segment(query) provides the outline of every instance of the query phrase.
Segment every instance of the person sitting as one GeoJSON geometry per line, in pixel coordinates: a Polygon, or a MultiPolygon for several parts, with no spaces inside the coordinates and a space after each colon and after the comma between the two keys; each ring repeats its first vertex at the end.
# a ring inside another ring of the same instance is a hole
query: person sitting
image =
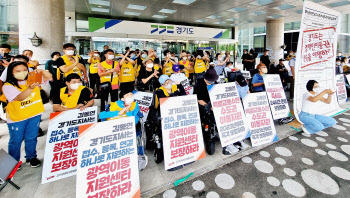
{"type": "Polygon", "coordinates": [[[302,107],[299,116],[300,121],[304,123],[302,126],[303,131],[307,133],[313,134],[318,132],[324,129],[336,125],[336,120],[330,117],[317,114],[317,110],[319,109],[321,105],[330,104],[332,99],[332,95],[335,93],[331,89],[321,90],[320,89],[317,81],[313,80],[309,80],[306,85],[307,90],[304,94],[302,98],[302,107]],[[326,99],[325,95],[328,95],[326,99]]]}
{"type": "Polygon", "coordinates": [[[158,109],[159,112],[161,110],[158,108],[160,103],[159,100],[161,98],[171,97],[180,96],[186,95],[186,92],[184,88],[181,84],[180,82],[176,82],[174,85],[168,75],[162,75],[159,77],[159,81],[161,85],[161,86],[156,92],[156,98],[155,102],[156,102],[155,108],[158,109]]]}
{"type": "Polygon", "coordinates": [[[243,99],[246,95],[250,93],[249,88],[249,87],[244,76],[242,75],[238,75],[236,78],[236,85],[239,95],[240,99],[243,99]]]}
{"type": "Polygon", "coordinates": [[[350,71],[350,66],[347,65],[349,65],[348,62],[347,58],[345,57],[341,59],[341,65],[343,68],[343,72],[345,73],[349,73],[350,71]]]}
{"type": "Polygon", "coordinates": [[[260,73],[258,73],[253,76],[252,83],[254,88],[254,92],[260,92],[264,90],[264,81],[263,76],[267,73],[267,69],[265,64],[261,63],[257,66],[257,68],[259,72],[260,73]]]}
{"type": "Polygon", "coordinates": [[[227,62],[226,66],[224,70],[225,74],[226,77],[227,75],[227,73],[231,72],[235,72],[240,71],[240,69],[236,67],[234,67],[233,62],[227,62]]]}
{"type": "Polygon", "coordinates": [[[86,109],[88,107],[90,107],[94,105],[94,99],[92,91],[88,88],[82,85],[82,81],[79,75],[75,73],[70,73],[65,79],[65,81],[66,87],[61,88],[58,96],[53,97],[53,111],[56,112],[65,111],[75,109],[79,109],[82,111],[86,109]]]}
{"type": "Polygon", "coordinates": [[[175,82],[180,82],[184,81],[188,79],[184,73],[182,73],[179,65],[173,65],[173,73],[170,78],[172,82],[177,83],[175,82]]]}

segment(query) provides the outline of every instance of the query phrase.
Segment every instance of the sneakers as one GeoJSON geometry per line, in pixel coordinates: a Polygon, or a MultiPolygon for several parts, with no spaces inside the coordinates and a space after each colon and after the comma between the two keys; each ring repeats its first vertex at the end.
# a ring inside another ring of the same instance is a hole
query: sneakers
{"type": "Polygon", "coordinates": [[[239,152],[239,149],[237,148],[233,145],[229,145],[225,147],[224,146],[222,153],[225,155],[231,155],[236,153],[239,152]]]}
{"type": "Polygon", "coordinates": [[[304,125],[301,126],[303,132],[310,134],[313,134],[306,130],[305,126],[304,128],[304,125]]]}
{"type": "Polygon", "coordinates": [[[148,163],[148,157],[145,155],[139,155],[138,157],[138,161],[139,171],[141,171],[145,169],[148,163]]]}
{"type": "Polygon", "coordinates": [[[36,158],[34,158],[30,159],[30,163],[29,161],[31,167],[34,168],[39,167],[41,165],[41,161],[36,158]]]}
{"type": "Polygon", "coordinates": [[[241,147],[240,149],[243,150],[249,148],[250,146],[243,141],[240,141],[241,147]]]}
{"type": "Polygon", "coordinates": [[[26,159],[26,165],[30,165],[30,159],[26,159]]]}

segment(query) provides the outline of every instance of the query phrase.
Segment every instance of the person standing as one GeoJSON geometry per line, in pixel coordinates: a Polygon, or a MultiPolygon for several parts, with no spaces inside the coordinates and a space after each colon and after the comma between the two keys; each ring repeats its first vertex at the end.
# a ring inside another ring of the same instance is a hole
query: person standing
{"type": "MultiPolygon", "coordinates": [[[[242,59],[242,61],[244,65],[244,70],[251,71],[249,70],[256,68],[254,67],[255,61],[254,54],[254,50],[250,50],[250,52],[246,54],[243,54],[242,59]]],[[[244,51],[247,52],[247,50],[244,51]]]]}
{"type": "Polygon", "coordinates": [[[62,76],[61,76],[58,81],[57,74],[58,70],[57,63],[57,59],[60,58],[61,54],[58,52],[54,52],[50,55],[52,59],[46,62],[45,66],[45,70],[48,70],[51,74],[53,79],[49,82],[50,84],[51,89],[50,92],[50,100],[53,101],[53,97],[56,92],[59,92],[60,88],[62,88],[63,87],[62,76]]]}
{"type": "MultiPolygon", "coordinates": [[[[11,156],[18,161],[20,160],[20,154],[22,141],[24,140],[25,144],[26,159],[26,163],[32,167],[37,167],[41,165],[41,161],[37,159],[36,147],[40,121],[42,113],[45,111],[40,94],[39,83],[28,84],[27,80],[29,71],[27,64],[23,62],[17,61],[12,63],[8,66],[6,82],[3,87],[3,90],[8,102],[7,108],[8,126],[10,136],[8,148],[8,151],[11,156]]],[[[47,82],[52,79],[52,75],[48,71],[36,69],[35,73],[42,73],[43,77],[42,83],[47,82]]]]}
{"type": "Polygon", "coordinates": [[[260,62],[264,64],[264,66],[265,64],[268,69],[270,66],[271,61],[270,60],[268,54],[269,50],[265,49],[262,56],[260,56],[260,62]]]}
{"type": "Polygon", "coordinates": [[[176,65],[176,62],[175,61],[171,59],[171,54],[169,50],[166,50],[162,53],[164,53],[165,58],[162,62],[163,68],[163,74],[170,76],[173,72],[172,69],[173,65],[176,65]]]}
{"type": "Polygon", "coordinates": [[[26,56],[29,59],[28,63],[28,67],[34,70],[37,69],[38,65],[39,67],[39,62],[36,60],[32,60],[33,52],[33,51],[28,49],[23,51],[22,55],[26,56]]]}
{"type": "Polygon", "coordinates": [[[278,73],[280,76],[281,82],[282,80],[283,87],[286,87],[289,80],[288,71],[283,62],[284,61],[285,61],[284,59],[280,59],[276,69],[277,69],[278,73]]]}
{"type": "Polygon", "coordinates": [[[93,50],[95,51],[91,51],[90,56],[87,62],[90,64],[89,71],[89,77],[90,81],[89,86],[93,91],[93,95],[97,97],[98,99],[100,96],[99,90],[100,86],[100,78],[98,74],[98,66],[101,62],[101,59],[100,54],[98,50],[93,50]]]}
{"type": "Polygon", "coordinates": [[[288,72],[289,77],[290,81],[290,101],[292,102],[294,98],[294,91],[295,75],[295,67],[296,59],[294,54],[293,56],[290,60],[289,62],[290,70],[288,72]]]}
{"type": "Polygon", "coordinates": [[[121,66],[119,75],[120,83],[120,91],[125,93],[126,92],[128,93],[133,91],[136,88],[134,88],[136,76],[136,71],[134,67],[135,63],[135,61],[131,59],[129,54],[130,52],[129,50],[123,57],[120,63],[121,66]]]}
{"type": "Polygon", "coordinates": [[[101,112],[106,110],[105,109],[105,105],[108,101],[109,95],[111,96],[111,102],[114,102],[118,100],[119,79],[118,74],[120,69],[119,68],[119,64],[115,59],[114,51],[110,49],[106,49],[108,50],[105,50],[105,56],[106,60],[100,63],[98,67],[98,73],[100,77],[101,99],[101,112]]]}

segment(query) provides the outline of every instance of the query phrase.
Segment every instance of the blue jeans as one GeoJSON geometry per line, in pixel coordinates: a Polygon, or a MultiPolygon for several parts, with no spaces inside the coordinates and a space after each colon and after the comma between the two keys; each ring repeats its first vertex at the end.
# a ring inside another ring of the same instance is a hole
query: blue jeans
{"type": "Polygon", "coordinates": [[[26,159],[31,159],[37,157],[36,147],[37,143],[37,136],[38,134],[41,117],[41,115],[39,115],[19,122],[9,123],[8,124],[9,131],[10,137],[8,147],[9,154],[13,157],[18,161],[20,160],[20,153],[22,141],[24,140],[25,144],[26,159]]]}
{"type": "Polygon", "coordinates": [[[306,130],[312,134],[313,134],[322,130],[329,127],[336,125],[336,120],[333,118],[326,116],[315,114],[310,114],[302,111],[299,115],[299,119],[304,123],[304,128],[305,126],[306,130]]]}

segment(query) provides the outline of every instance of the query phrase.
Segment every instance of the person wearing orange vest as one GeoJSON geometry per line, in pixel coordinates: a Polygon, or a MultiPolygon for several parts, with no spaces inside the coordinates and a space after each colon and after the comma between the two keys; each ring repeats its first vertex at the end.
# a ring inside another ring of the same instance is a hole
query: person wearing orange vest
{"type": "Polygon", "coordinates": [[[90,56],[87,62],[90,64],[89,71],[89,79],[90,81],[89,86],[92,90],[93,88],[94,97],[96,93],[98,97],[99,96],[100,78],[98,74],[98,66],[100,62],[101,64],[101,59],[100,54],[98,50],[93,50],[95,51],[91,51],[90,56]]]}
{"type": "Polygon", "coordinates": [[[67,43],[63,45],[63,47],[64,55],[57,59],[57,65],[59,68],[57,75],[57,78],[60,78],[60,74],[59,72],[63,73],[64,77],[66,77],[70,74],[72,73],[76,73],[80,76],[82,77],[82,72],[84,76],[84,82],[88,84],[88,79],[86,69],[82,58],[78,55],[74,55],[75,53],[76,48],[74,44],[70,43],[67,43]]]}
{"type": "MultiPolygon", "coordinates": [[[[11,156],[18,161],[20,160],[20,154],[22,141],[24,140],[25,144],[26,159],[26,163],[32,167],[37,167],[41,165],[41,162],[37,158],[36,146],[39,127],[41,116],[45,109],[41,97],[38,82],[29,85],[27,81],[29,70],[27,64],[19,61],[16,61],[9,64],[6,81],[3,87],[3,91],[8,101],[6,114],[8,119],[7,123],[9,130],[10,138],[9,140],[8,151],[11,156]]],[[[47,83],[48,81],[52,79],[52,75],[48,71],[36,69],[35,73],[42,73],[43,77],[43,82],[47,83]]]]}
{"type": "Polygon", "coordinates": [[[135,61],[130,58],[130,51],[126,51],[128,52],[124,55],[122,55],[122,59],[120,62],[120,70],[119,74],[120,86],[120,91],[125,93],[126,92],[132,92],[134,89],[135,82],[136,76],[136,71],[134,67],[135,63],[135,61]]]}
{"type": "Polygon", "coordinates": [[[98,69],[98,73],[100,77],[101,101],[101,112],[106,110],[105,109],[105,103],[108,102],[109,94],[111,97],[111,102],[114,102],[118,100],[119,78],[118,76],[120,65],[116,60],[115,62],[115,55],[113,50],[109,49],[108,49],[104,51],[104,53],[106,60],[99,64],[98,69]]]}
{"type": "Polygon", "coordinates": [[[53,111],[56,112],[65,111],[75,109],[79,109],[82,111],[86,109],[88,107],[90,107],[94,105],[94,98],[92,93],[89,88],[82,85],[82,81],[79,75],[74,73],[68,75],[65,79],[65,83],[67,86],[60,89],[59,96],[54,97],[53,102],[53,111]]]}

